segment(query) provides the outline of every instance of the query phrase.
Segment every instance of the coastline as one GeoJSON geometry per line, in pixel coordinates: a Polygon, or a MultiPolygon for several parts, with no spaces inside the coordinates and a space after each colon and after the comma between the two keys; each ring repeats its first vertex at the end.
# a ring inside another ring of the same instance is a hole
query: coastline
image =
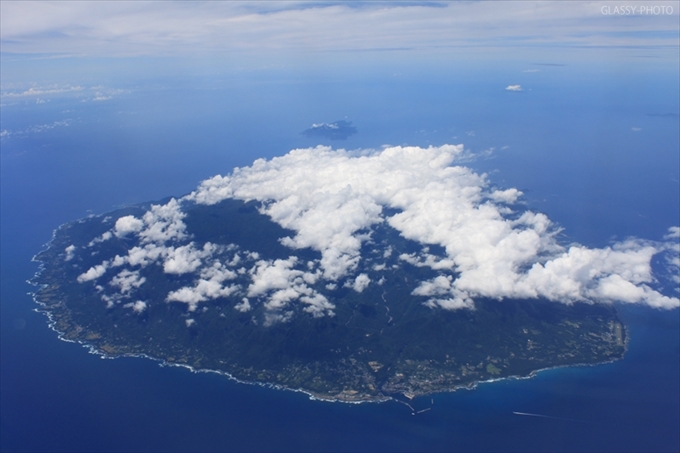
{"type": "MultiPolygon", "coordinates": [[[[48,319],[48,327],[58,334],[58,339],[71,343],[76,343],[88,349],[88,353],[96,355],[103,359],[113,359],[126,357],[150,359],[163,367],[175,366],[187,369],[193,373],[212,373],[220,375],[240,384],[255,385],[277,390],[283,390],[307,394],[310,400],[329,402],[337,402],[351,404],[374,403],[381,403],[393,401],[406,405],[413,409],[408,403],[394,396],[384,395],[360,399],[340,398],[325,394],[321,394],[302,388],[294,388],[270,382],[251,381],[238,378],[226,371],[207,368],[196,368],[185,363],[177,363],[145,353],[128,353],[114,354],[108,353],[88,341],[67,338],[68,332],[59,330],[57,326],[58,321],[54,319],[54,313],[48,309],[49,304],[39,300],[40,293],[51,285],[37,282],[45,268],[45,262],[37,258],[41,253],[48,251],[57,237],[58,232],[67,225],[84,221],[80,220],[64,223],[53,230],[51,240],[43,245],[43,249],[34,255],[30,261],[39,263],[39,268],[27,283],[37,287],[36,291],[28,293],[39,307],[34,308],[35,312],[44,314],[48,319]]],[[[475,380],[448,388],[444,388],[429,392],[421,393],[414,393],[410,392],[397,394],[409,401],[426,396],[443,393],[451,393],[460,390],[475,390],[479,385],[509,380],[522,380],[534,378],[540,373],[549,370],[587,366],[592,367],[615,362],[623,359],[627,353],[630,339],[629,331],[622,322],[625,333],[622,356],[600,362],[590,363],[581,363],[554,365],[532,370],[527,375],[511,375],[488,379],[475,380]]],[[[103,214],[88,217],[101,217],[103,214]]],[[[56,302],[55,306],[64,302],[56,302]]]]}
{"type": "MultiPolygon", "coordinates": [[[[385,395],[381,397],[370,399],[354,400],[338,398],[332,398],[300,388],[291,388],[278,384],[267,382],[248,381],[240,379],[227,372],[219,370],[196,368],[187,364],[169,362],[167,360],[142,353],[135,354],[131,353],[112,355],[100,350],[96,346],[85,341],[69,339],[65,337],[66,333],[58,330],[51,311],[37,308],[33,310],[48,317],[48,327],[58,334],[58,340],[77,344],[87,349],[89,354],[98,355],[101,359],[134,358],[142,358],[156,362],[162,367],[182,367],[193,373],[215,373],[239,384],[254,385],[276,390],[288,391],[306,394],[310,400],[334,403],[358,404],[371,403],[382,403],[393,401],[412,407],[408,403],[392,396],[385,395]]],[[[474,390],[480,385],[511,380],[526,380],[534,378],[540,373],[547,371],[565,368],[592,367],[613,363],[623,359],[628,350],[630,336],[627,328],[624,346],[624,351],[621,357],[595,363],[581,363],[562,365],[558,365],[532,370],[528,375],[513,375],[483,380],[473,381],[448,389],[444,389],[428,393],[415,394],[411,397],[403,396],[410,401],[422,397],[445,393],[451,393],[460,390],[474,390]]],[[[37,291],[30,294],[36,304],[44,308],[46,304],[37,300],[37,291]]],[[[29,283],[34,284],[29,279],[29,283]]]]}

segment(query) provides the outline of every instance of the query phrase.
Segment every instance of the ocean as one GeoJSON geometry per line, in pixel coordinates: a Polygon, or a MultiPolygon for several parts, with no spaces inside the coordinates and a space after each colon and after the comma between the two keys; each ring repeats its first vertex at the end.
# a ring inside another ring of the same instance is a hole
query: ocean
{"type": "Polygon", "coordinates": [[[678,102],[677,76],[648,66],[630,71],[627,77],[606,78],[607,68],[530,66],[530,62],[490,74],[485,67],[433,77],[416,71],[365,75],[352,78],[270,74],[207,80],[111,81],[112,97],[98,102],[82,94],[57,96],[39,104],[35,98],[3,99],[1,166],[1,366],[0,447],[4,451],[660,451],[680,450],[680,313],[635,306],[618,306],[630,333],[629,351],[623,360],[598,366],[549,369],[530,379],[483,383],[476,388],[415,399],[416,415],[400,403],[344,404],[310,400],[306,394],[232,382],[223,376],[168,367],[140,357],[104,360],[75,344],[59,341],[31,299],[28,281],[39,268],[31,260],[60,224],[125,205],[188,193],[204,178],[297,148],[321,144],[350,149],[406,144],[423,146],[462,142],[477,157],[464,164],[488,174],[491,184],[524,190],[527,208],[544,212],[564,228],[562,240],[599,248],[629,236],[660,241],[668,227],[680,224],[678,102]],[[313,123],[351,120],[359,132],[345,141],[312,140],[299,134],[313,123]],[[504,91],[509,79],[527,88],[518,93],[504,91]],[[655,83],[644,90],[631,89],[652,78],[655,83]],[[526,68],[540,68],[540,72],[521,73],[526,68]]]}

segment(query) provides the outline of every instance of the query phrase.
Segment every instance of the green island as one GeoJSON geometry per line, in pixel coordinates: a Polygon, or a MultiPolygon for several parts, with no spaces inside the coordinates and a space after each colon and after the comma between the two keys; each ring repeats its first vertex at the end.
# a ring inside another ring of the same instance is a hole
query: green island
{"type": "Polygon", "coordinates": [[[228,199],[212,206],[183,203],[187,237],[199,251],[206,243],[224,245],[210,258],[216,263],[234,262],[236,252],[242,258],[229,282],[240,288],[229,295],[207,298],[194,307],[167,299],[171,292],[197,283],[197,272],[165,273],[162,261],[127,266],[140,284],[114,294],[113,278],[125,267],[109,267],[98,278],[82,282],[84,273],[106,260],[111,263],[141,244],[139,236],[110,234],[118,219],[128,216],[142,218],[151,205],[139,205],[61,225],[48,247],[34,258],[42,266],[33,283],[39,287],[33,296],[63,339],[81,343],[106,356],[144,355],[166,363],[225,373],[239,380],[304,391],[320,399],[350,402],[377,401],[451,391],[483,381],[511,377],[526,377],[540,369],[581,364],[596,364],[623,358],[627,342],[627,332],[612,305],[579,303],[569,305],[542,300],[499,300],[475,299],[475,309],[442,310],[425,306],[423,298],[411,295],[418,282],[437,275],[431,268],[415,266],[399,259],[400,254],[420,250],[423,245],[407,240],[385,225],[376,226],[364,247],[356,273],[364,273],[374,282],[359,293],[339,280],[330,291],[328,281],[310,281],[308,287],[324,295],[334,307],[332,315],[312,317],[301,304],[289,304],[283,322],[262,323],[268,308],[252,296],[250,310],[241,309],[252,270],[259,260],[287,259],[294,254],[300,264],[319,259],[319,253],[311,249],[289,249],[279,240],[292,234],[259,212],[257,203],[228,199]]]}

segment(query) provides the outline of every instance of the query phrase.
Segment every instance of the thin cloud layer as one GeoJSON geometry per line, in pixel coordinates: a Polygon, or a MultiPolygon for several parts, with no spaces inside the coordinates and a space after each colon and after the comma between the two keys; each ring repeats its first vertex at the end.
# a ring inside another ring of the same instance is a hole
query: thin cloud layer
{"type": "Polygon", "coordinates": [[[637,13],[623,18],[604,14],[602,8],[607,2],[447,2],[438,4],[399,2],[326,3],[317,2],[12,2],[0,2],[0,34],[4,53],[53,53],[77,55],[194,55],[198,53],[308,51],[429,50],[470,47],[493,49],[555,46],[669,48],[677,47],[678,15],[677,2],[661,1],[654,4],[673,13],[651,17],[637,13]]]}

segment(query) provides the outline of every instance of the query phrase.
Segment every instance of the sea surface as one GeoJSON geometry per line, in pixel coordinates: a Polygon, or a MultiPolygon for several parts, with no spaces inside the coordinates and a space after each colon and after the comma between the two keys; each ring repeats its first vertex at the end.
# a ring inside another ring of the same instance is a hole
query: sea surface
{"type": "MultiPolygon", "coordinates": [[[[1,129],[6,131],[0,152],[1,315],[0,444],[1,451],[583,451],[676,451],[680,450],[680,313],[635,306],[618,306],[630,333],[629,349],[624,360],[599,366],[554,369],[539,373],[535,378],[480,384],[476,389],[419,398],[412,403],[417,410],[431,409],[416,415],[400,403],[347,404],[316,401],[301,393],[235,383],[222,376],[169,367],[141,358],[104,359],[75,344],[59,341],[28,293],[35,289],[26,282],[39,268],[30,259],[49,241],[53,230],[63,223],[125,205],[189,193],[202,179],[301,147],[327,145],[349,149],[407,144],[423,146],[462,142],[476,157],[463,164],[487,173],[492,184],[524,190],[527,208],[544,212],[563,227],[562,240],[599,248],[629,236],[660,241],[669,227],[680,224],[680,180],[677,71],[645,65],[621,74],[619,68],[531,66],[529,62],[493,72],[482,66],[433,76],[415,70],[343,77],[268,73],[196,80],[109,80],[111,99],[95,101],[89,90],[44,99],[3,97],[1,129]],[[351,120],[359,132],[342,142],[301,136],[313,123],[351,120]],[[507,92],[503,87],[521,82],[524,92],[507,92]]],[[[665,290],[673,292],[660,263],[655,263],[665,290]]]]}

